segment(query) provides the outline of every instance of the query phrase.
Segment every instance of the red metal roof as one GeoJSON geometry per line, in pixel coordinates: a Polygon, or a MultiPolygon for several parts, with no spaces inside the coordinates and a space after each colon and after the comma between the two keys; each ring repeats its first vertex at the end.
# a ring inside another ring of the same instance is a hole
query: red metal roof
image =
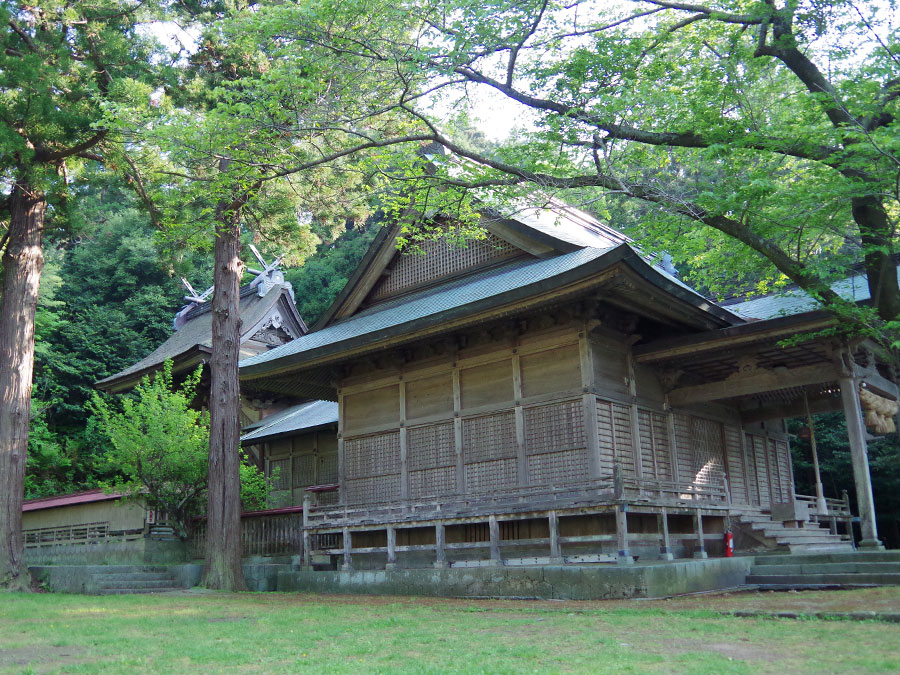
{"type": "Polygon", "coordinates": [[[91,490],[64,495],[26,500],[23,504],[23,512],[33,511],[79,504],[97,502],[109,500],[119,499],[122,494],[114,493],[107,493],[100,489],[91,490]]]}

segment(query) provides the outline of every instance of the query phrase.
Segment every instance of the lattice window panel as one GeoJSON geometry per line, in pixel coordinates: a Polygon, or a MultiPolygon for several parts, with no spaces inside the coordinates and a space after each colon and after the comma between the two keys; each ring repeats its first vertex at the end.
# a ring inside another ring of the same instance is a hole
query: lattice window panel
{"type": "Polygon", "coordinates": [[[721,485],[724,477],[724,454],[722,432],[722,425],[717,422],[702,418],[692,417],[691,422],[691,431],[694,461],[692,469],[695,473],[691,481],[699,484],[716,485],[721,485]]]}
{"type": "Polygon", "coordinates": [[[399,500],[400,494],[400,474],[393,474],[348,480],[346,486],[347,502],[353,504],[371,504],[399,500]]]}
{"type": "Polygon", "coordinates": [[[782,501],[786,502],[792,499],[794,487],[790,459],[790,451],[788,443],[784,441],[774,441],[781,480],[782,494],[781,492],[782,501]]]}
{"type": "Polygon", "coordinates": [[[668,424],[666,415],[648,410],[639,409],[638,414],[643,477],[668,481],[673,480],[668,424]]]}
{"type": "Polygon", "coordinates": [[[271,490],[268,495],[267,506],[270,508],[280,508],[290,506],[292,499],[290,490],[271,490]]]}
{"type": "Polygon", "coordinates": [[[745,457],[740,442],[740,431],[737,427],[725,426],[725,441],[730,494],[733,502],[740,503],[751,503],[744,477],[745,473],[745,457]]]}
{"type": "Polygon", "coordinates": [[[462,424],[464,455],[466,462],[482,462],[488,460],[516,457],[516,437],[514,415],[512,411],[463,419],[462,424]]]}
{"type": "Polygon", "coordinates": [[[268,460],[268,475],[270,478],[277,475],[273,481],[271,486],[272,490],[289,490],[291,487],[291,458],[284,458],[286,459],[268,460]]]}
{"type": "Polygon", "coordinates": [[[324,506],[335,505],[339,503],[339,492],[335,490],[336,491],[319,493],[316,496],[316,503],[320,506],[324,506]]]}
{"type": "Polygon", "coordinates": [[[515,458],[472,463],[465,465],[466,487],[469,494],[488,493],[501,489],[514,487],[518,484],[517,467],[517,462],[515,458]]]}
{"type": "Polygon", "coordinates": [[[614,465],[618,465],[624,477],[635,477],[634,449],[630,406],[603,401],[598,401],[597,411],[598,417],[598,430],[601,459],[601,470],[604,474],[611,475],[614,465]]]}
{"type": "Polygon", "coordinates": [[[304,487],[316,484],[316,456],[310,455],[293,456],[293,487],[304,487]]]}
{"type": "Polygon", "coordinates": [[[360,478],[399,473],[399,452],[400,448],[399,431],[386,433],[369,435],[345,440],[344,447],[345,453],[347,478],[360,478]]]}
{"type": "Polygon", "coordinates": [[[457,491],[456,478],[456,466],[451,466],[442,467],[409,472],[409,495],[414,498],[452,494],[457,491]]]}
{"type": "Polygon", "coordinates": [[[524,410],[526,453],[532,455],[547,453],[554,453],[570,450],[586,448],[586,437],[583,420],[583,406],[581,401],[568,401],[528,408],[524,410]]]}
{"type": "Polygon", "coordinates": [[[409,428],[407,439],[407,456],[408,466],[410,471],[455,465],[456,461],[453,422],[442,423],[409,428]]]}
{"type": "Polygon", "coordinates": [[[318,478],[319,484],[325,485],[338,483],[339,479],[339,471],[338,458],[336,454],[322,455],[318,459],[318,478]]]}
{"type": "Polygon", "coordinates": [[[756,463],[752,437],[749,435],[745,435],[745,457],[747,485],[748,499],[750,504],[757,505],[761,504],[756,463]]]}
{"type": "Polygon", "coordinates": [[[760,504],[767,507],[771,502],[770,481],[769,469],[767,463],[765,439],[754,435],[748,435],[747,438],[752,450],[754,463],[760,504]]]}
{"type": "Polygon", "coordinates": [[[588,474],[588,461],[586,449],[575,449],[567,451],[528,456],[527,463],[529,482],[534,485],[561,485],[575,481],[583,480],[588,474]]]}
{"type": "Polygon", "coordinates": [[[370,300],[378,300],[419,285],[466,270],[520,254],[521,250],[490,233],[485,240],[468,241],[467,246],[456,246],[442,239],[422,242],[423,253],[397,254],[394,265],[389,275],[380,281],[373,290],[370,296],[370,300]]]}

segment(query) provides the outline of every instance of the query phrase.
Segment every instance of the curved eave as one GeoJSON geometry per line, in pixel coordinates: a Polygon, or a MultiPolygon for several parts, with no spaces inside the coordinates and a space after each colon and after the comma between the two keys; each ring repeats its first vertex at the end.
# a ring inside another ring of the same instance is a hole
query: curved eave
{"type": "Polygon", "coordinates": [[[550,278],[537,281],[502,293],[386,328],[259,363],[242,366],[240,370],[241,380],[251,382],[280,375],[302,368],[325,366],[341,360],[386,347],[401,340],[407,341],[429,337],[447,330],[462,328],[498,317],[529,310],[570,295],[583,293],[602,285],[616,275],[615,267],[621,264],[637,279],[642,279],[672,299],[677,300],[679,305],[671,308],[671,315],[681,323],[703,331],[743,323],[743,319],[713,304],[698,294],[672,281],[654,269],[627,245],[623,244],[584,264],[550,278]]]}

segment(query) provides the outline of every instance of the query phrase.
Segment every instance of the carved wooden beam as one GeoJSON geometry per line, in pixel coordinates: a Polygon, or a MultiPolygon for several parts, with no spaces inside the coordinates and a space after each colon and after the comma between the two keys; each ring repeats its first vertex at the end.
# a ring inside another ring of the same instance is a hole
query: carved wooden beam
{"type": "Polygon", "coordinates": [[[753,370],[745,374],[738,372],[725,380],[699,385],[686,386],[674,389],[668,395],[668,403],[674,406],[747,396],[788,388],[835,381],[840,375],[839,370],[827,364],[816,365],[772,370],[760,369],[753,370]]]}

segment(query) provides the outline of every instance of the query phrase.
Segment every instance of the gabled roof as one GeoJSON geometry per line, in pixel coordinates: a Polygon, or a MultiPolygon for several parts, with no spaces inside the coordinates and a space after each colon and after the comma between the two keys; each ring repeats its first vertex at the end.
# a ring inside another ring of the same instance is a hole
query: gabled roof
{"type": "MultiPolygon", "coordinates": [[[[482,212],[481,226],[488,232],[536,257],[548,257],[572,252],[586,247],[605,248],[632,242],[627,236],[603,224],[588,214],[551,198],[543,207],[512,207],[505,212],[490,209],[482,212]]],[[[401,232],[401,224],[386,227],[379,232],[344,288],[312,329],[318,330],[355,313],[396,257],[403,254],[397,250],[397,239],[401,232]]]]}
{"type": "Polygon", "coordinates": [[[338,406],[336,402],[316,400],[304,402],[273,414],[245,428],[245,433],[240,439],[242,444],[252,444],[270,441],[283,436],[291,435],[304,431],[311,431],[332,424],[336,424],[338,420],[338,406]]]}
{"type": "MultiPolygon", "coordinates": [[[[122,371],[96,382],[94,386],[103,391],[115,393],[131,389],[144,375],[156,370],[167,360],[173,360],[173,372],[182,372],[193,368],[207,359],[212,347],[212,322],[211,303],[207,302],[192,309],[185,316],[185,323],[154,351],[122,371]]],[[[277,313],[288,330],[297,337],[309,331],[297,311],[292,298],[289,284],[272,285],[261,297],[257,287],[244,286],[240,293],[240,312],[242,323],[241,343],[243,344],[259,331],[277,313]]]]}
{"type": "Polygon", "coordinates": [[[242,380],[255,380],[282,372],[304,364],[321,363],[360,348],[377,348],[397,337],[417,337],[440,332],[450,322],[481,321],[485,313],[502,311],[505,306],[518,312],[526,302],[538,303],[546,300],[546,296],[567,288],[583,289],[599,286],[617,270],[632,277],[644,289],[639,292],[622,291],[631,307],[650,300],[651,294],[664,295],[666,302],[657,304],[657,311],[666,312],[672,322],[704,329],[723,327],[742,323],[742,319],[710,302],[663,271],[654,267],[626,243],[613,247],[599,248],[587,247],[545,259],[521,259],[428,289],[383,302],[270,351],[244,360],[240,363],[242,380]]]}

